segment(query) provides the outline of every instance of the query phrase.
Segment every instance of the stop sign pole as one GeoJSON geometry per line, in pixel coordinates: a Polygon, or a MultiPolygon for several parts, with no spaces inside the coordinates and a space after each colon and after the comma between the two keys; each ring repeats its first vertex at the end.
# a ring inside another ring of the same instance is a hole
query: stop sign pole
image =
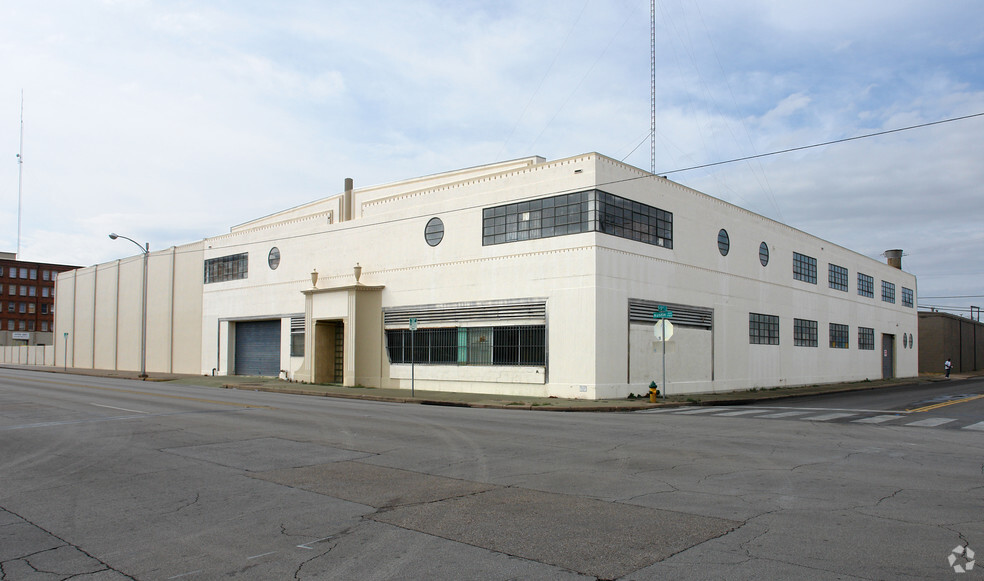
{"type": "Polygon", "coordinates": [[[666,376],[666,322],[673,317],[673,312],[668,310],[665,305],[658,305],[656,312],[653,313],[654,320],[656,320],[661,329],[662,355],[662,373],[663,397],[665,398],[667,393],[666,376]]]}
{"type": "Polygon", "coordinates": [[[418,321],[416,317],[409,318],[409,328],[411,332],[411,397],[415,396],[414,382],[415,354],[415,335],[418,325],[418,321]]]}

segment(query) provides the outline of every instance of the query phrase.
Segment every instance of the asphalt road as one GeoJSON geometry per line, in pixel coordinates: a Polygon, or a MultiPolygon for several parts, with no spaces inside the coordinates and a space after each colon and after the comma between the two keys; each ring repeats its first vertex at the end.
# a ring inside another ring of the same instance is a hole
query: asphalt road
{"type": "MultiPolygon", "coordinates": [[[[799,400],[694,413],[684,409],[628,413],[554,413],[395,404],[0,370],[0,580],[234,579],[934,579],[954,576],[953,565],[968,568],[966,548],[984,551],[984,434],[970,427],[981,421],[983,384],[968,382],[799,400]],[[910,425],[909,419],[954,418],[935,427],[910,425]],[[853,415],[810,420],[840,411],[853,410],[853,415]],[[894,416],[881,422],[857,422],[875,416],[894,416]],[[764,417],[796,410],[800,415],[764,417]]],[[[957,578],[971,579],[984,574],[978,567],[957,578]]]]}

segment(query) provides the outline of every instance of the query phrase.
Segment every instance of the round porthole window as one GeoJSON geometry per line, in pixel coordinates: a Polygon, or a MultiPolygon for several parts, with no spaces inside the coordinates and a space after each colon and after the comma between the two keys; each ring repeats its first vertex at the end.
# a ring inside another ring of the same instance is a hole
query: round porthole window
{"type": "Polygon", "coordinates": [[[768,265],[769,259],[769,249],[767,244],[763,241],[760,245],[759,250],[759,254],[760,262],[763,267],[768,265]]]}
{"type": "Polygon", "coordinates": [[[904,333],[903,334],[903,346],[904,348],[908,348],[908,335],[904,333]]]}
{"type": "Polygon", "coordinates": [[[268,254],[268,265],[271,270],[275,270],[279,267],[281,257],[279,249],[276,247],[272,247],[268,254]]]}
{"type": "Polygon", "coordinates": [[[434,247],[442,242],[444,234],[444,224],[440,218],[435,217],[430,219],[426,225],[424,234],[427,244],[434,247]]]}
{"type": "Polygon", "coordinates": [[[730,248],[730,241],[728,233],[725,229],[720,229],[718,236],[718,245],[719,251],[722,256],[726,256],[729,252],[730,248]]]}

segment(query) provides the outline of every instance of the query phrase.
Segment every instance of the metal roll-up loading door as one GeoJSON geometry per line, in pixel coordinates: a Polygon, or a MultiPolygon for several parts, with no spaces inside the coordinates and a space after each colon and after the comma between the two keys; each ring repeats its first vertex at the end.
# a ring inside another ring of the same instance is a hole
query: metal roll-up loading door
{"type": "Polygon", "coordinates": [[[260,321],[236,322],[234,374],[278,377],[280,371],[281,339],[281,320],[271,320],[269,321],[260,321]]]}

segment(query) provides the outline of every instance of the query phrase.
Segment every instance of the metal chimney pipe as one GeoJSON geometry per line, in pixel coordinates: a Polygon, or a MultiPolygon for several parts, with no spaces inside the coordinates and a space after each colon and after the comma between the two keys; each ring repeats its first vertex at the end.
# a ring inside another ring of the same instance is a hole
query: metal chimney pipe
{"type": "Polygon", "coordinates": [[[888,265],[901,270],[902,268],[902,262],[903,250],[900,249],[886,250],[884,254],[886,256],[888,265]]]}
{"type": "Polygon", "coordinates": [[[346,221],[350,220],[354,217],[353,204],[354,204],[353,193],[354,184],[352,178],[345,178],[344,183],[344,192],[341,211],[342,217],[341,221],[346,221]]]}

